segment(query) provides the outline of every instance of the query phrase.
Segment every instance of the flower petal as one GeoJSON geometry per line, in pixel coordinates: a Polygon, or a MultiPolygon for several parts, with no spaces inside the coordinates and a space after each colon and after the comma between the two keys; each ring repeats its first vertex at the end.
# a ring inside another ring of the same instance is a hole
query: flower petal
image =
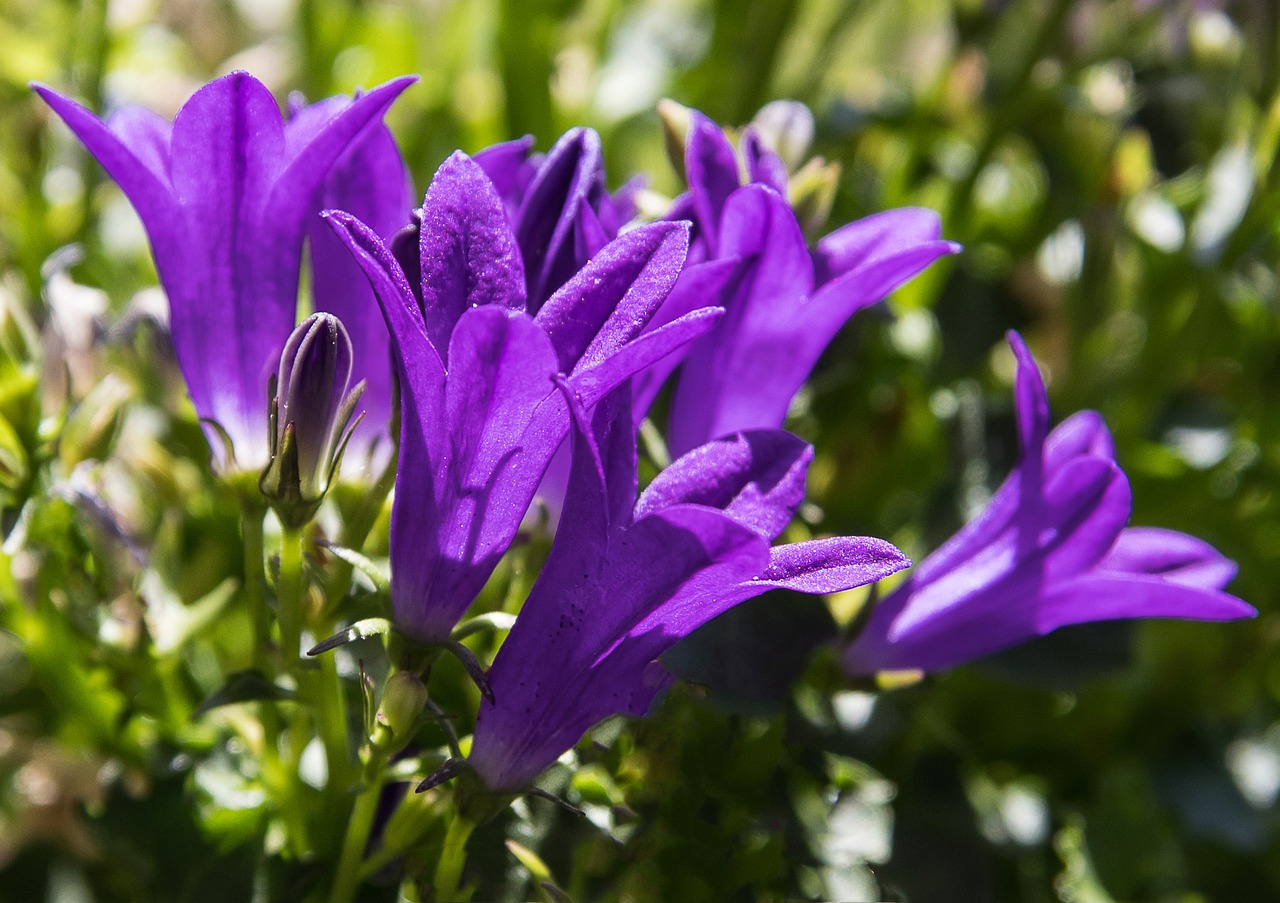
{"type": "Polygon", "coordinates": [[[574,218],[582,201],[594,206],[605,193],[603,163],[599,137],[592,129],[578,128],[565,133],[550,150],[525,194],[516,219],[515,235],[523,256],[528,288],[529,310],[536,313],[544,301],[586,262],[575,256],[574,218]]]}
{"type": "Polygon", "coordinates": [[[483,170],[462,152],[455,152],[437,171],[424,200],[419,238],[423,317],[434,347],[446,349],[456,322],[467,309],[490,305],[517,311],[524,308],[524,275],[519,253],[499,196],[483,170]]]}
{"type": "Polygon", "coordinates": [[[721,510],[770,542],[784,530],[804,497],[805,477],[813,455],[813,447],[785,431],[763,430],[733,434],[700,446],[671,464],[650,483],[636,504],[635,517],[639,519],[677,505],[696,504],[721,510]]]}
{"type": "Polygon", "coordinates": [[[737,190],[725,205],[721,254],[752,259],[732,296],[726,299],[726,316],[720,326],[688,352],[673,399],[668,442],[677,455],[720,435],[742,429],[777,428],[783,424],[790,401],[808,374],[813,362],[796,359],[793,340],[807,329],[800,307],[812,284],[812,267],[805,241],[792,211],[781,197],[766,187],[753,185],[737,190]]]}
{"type": "Polygon", "coordinates": [[[732,145],[718,125],[699,111],[690,110],[690,122],[686,146],[685,165],[698,231],[713,256],[719,256],[722,212],[729,198],[741,185],[737,161],[732,145]]]}
{"type": "Polygon", "coordinates": [[[1064,583],[1045,595],[1038,606],[1037,629],[1041,635],[1066,625],[1103,620],[1142,618],[1179,618],[1199,620],[1229,620],[1254,617],[1258,614],[1254,608],[1236,597],[1220,591],[1179,583],[1153,576],[1138,576],[1097,573],[1064,583]]]}
{"type": "Polygon", "coordinates": [[[841,536],[789,544],[771,549],[769,568],[753,584],[814,594],[840,592],[875,582],[910,566],[910,560],[891,543],[872,537],[845,537],[841,536]]]}
{"type": "Polygon", "coordinates": [[[561,367],[565,373],[588,369],[605,361],[639,334],[667,296],[679,276],[688,248],[688,224],[663,222],[640,227],[611,242],[546,302],[536,319],[551,338],[558,352],[561,367]]]}
{"type": "Polygon", "coordinates": [[[1187,534],[1161,528],[1129,528],[1122,531],[1114,545],[1100,564],[1102,570],[1118,573],[1155,576],[1170,582],[1205,589],[1222,589],[1233,579],[1237,571],[1236,565],[1208,543],[1187,534]]]}

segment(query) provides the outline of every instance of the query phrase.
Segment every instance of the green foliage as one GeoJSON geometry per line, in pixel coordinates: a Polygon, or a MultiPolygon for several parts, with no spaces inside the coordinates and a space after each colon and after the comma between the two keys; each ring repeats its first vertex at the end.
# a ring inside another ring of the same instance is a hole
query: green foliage
{"type": "MultiPolygon", "coordinates": [[[[813,610],[784,595],[714,624],[671,657],[679,683],[650,718],[627,731],[607,723],[574,754],[580,768],[551,770],[545,788],[585,811],[585,819],[540,798],[516,800],[497,820],[476,829],[463,877],[477,899],[1191,902],[1280,898],[1280,56],[1269,4],[1227,3],[1228,15],[1163,2],[1143,12],[1126,0],[297,0],[291,4],[12,1],[0,9],[0,901],[302,899],[327,877],[315,863],[338,854],[346,822],[305,824],[309,813],[374,810],[376,782],[417,783],[470,726],[425,716],[397,760],[338,754],[324,790],[296,776],[305,753],[262,737],[305,723],[346,754],[365,744],[390,658],[374,632],[295,669],[282,686],[265,678],[258,611],[296,577],[318,643],[340,626],[330,618],[339,599],[351,618],[384,616],[385,505],[367,511],[370,537],[351,552],[322,519],[288,560],[279,535],[258,536],[256,569],[239,498],[208,472],[208,452],[162,333],[148,315],[156,283],[143,239],[121,194],[33,98],[33,78],[70,90],[98,109],[139,101],[170,115],[195,85],[232,66],[251,68],[280,95],[295,89],[314,99],[411,71],[423,76],[390,117],[421,192],[437,164],[455,147],[472,150],[528,131],[545,150],[563,128],[582,122],[601,130],[615,185],[643,170],[656,193],[677,192],[654,105],[663,95],[733,124],[771,99],[791,96],[812,106],[818,125],[816,152],[841,166],[831,226],[893,205],[931,205],[966,251],[899,291],[889,316],[864,315],[830,349],[789,424],[817,447],[806,530],[883,535],[919,559],[973,513],[1014,459],[1010,365],[999,338],[1022,329],[1047,368],[1055,412],[1097,408],[1113,430],[1135,497],[1134,521],[1200,535],[1240,562],[1235,592],[1260,608],[1258,621],[1232,625],[1145,624],[1078,628],[921,684],[876,697],[832,683],[830,663],[810,650],[830,640],[864,599],[833,599],[813,610]],[[352,722],[307,723],[294,699],[337,686],[352,722]],[[313,849],[289,847],[304,828],[313,849]]],[[[428,885],[443,847],[444,790],[384,800],[361,900],[413,899],[428,885]]],[[[545,548],[523,546],[500,568],[475,611],[498,627],[527,591],[545,548]]],[[[479,693],[452,658],[432,672],[430,697],[448,711],[473,711],[479,693]]],[[[365,498],[341,485],[329,502],[351,522],[365,498]]],[[[465,641],[483,661],[497,645],[488,628],[465,641]]]]}

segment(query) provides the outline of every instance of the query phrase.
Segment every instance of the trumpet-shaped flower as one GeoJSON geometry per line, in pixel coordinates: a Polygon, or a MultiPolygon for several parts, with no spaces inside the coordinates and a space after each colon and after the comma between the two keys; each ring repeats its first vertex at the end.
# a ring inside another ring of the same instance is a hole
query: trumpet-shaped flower
{"type": "Polygon", "coordinates": [[[266,388],[272,365],[295,324],[302,244],[309,225],[320,209],[320,193],[330,169],[383,113],[413,79],[399,78],[338,107],[285,120],[268,89],[245,72],[235,72],[205,85],[186,102],[172,124],[144,109],[127,106],[104,122],[87,109],[44,86],[33,86],[120,186],[137,211],[148,234],[160,280],[168,296],[174,348],[198,415],[219,425],[231,441],[238,467],[254,472],[267,464],[269,427],[266,388]]]}
{"type": "Polygon", "coordinates": [[[670,678],[655,659],[680,639],[728,608],[775,587],[810,593],[835,592],[877,580],[909,565],[898,549],[879,539],[840,537],[769,548],[803,498],[805,476],[813,450],[800,440],[780,430],[738,433],[705,445],[673,463],[636,499],[636,446],[626,387],[601,401],[590,423],[574,398],[573,460],[565,511],[549,558],[488,674],[494,698],[480,707],[470,758],[471,766],[491,792],[518,792],[576,742],[591,726],[614,714],[643,715],[670,678]]]}
{"type": "Polygon", "coordinates": [[[569,429],[568,411],[554,381],[559,373],[590,404],[639,370],[705,332],[721,312],[703,307],[652,332],[641,333],[677,278],[687,250],[687,226],[665,222],[639,228],[608,244],[533,314],[528,309],[523,262],[499,194],[478,164],[460,152],[441,165],[423,201],[417,265],[419,290],[415,292],[392,251],[370,229],[346,213],[330,212],[330,222],[361,264],[382,306],[395,347],[402,392],[401,451],[391,530],[392,601],[396,624],[407,634],[424,642],[444,642],[512,541],[550,459],[569,429]]]}
{"type": "Polygon", "coordinates": [[[957,252],[960,246],[941,239],[938,214],[918,207],[886,211],[846,225],[820,240],[810,252],[795,213],[786,199],[786,169],[779,157],[767,148],[751,128],[744,135],[743,146],[749,183],[741,185],[736,152],[720,128],[700,113],[691,110],[684,165],[691,191],[676,204],[676,215],[688,214],[693,218],[696,252],[708,262],[690,270],[654,323],[681,312],[680,304],[697,297],[715,297],[728,311],[717,327],[681,354],[667,359],[636,382],[637,411],[645,411],[673,369],[681,367],[672,403],[668,443],[675,455],[734,430],[780,427],[784,422],[790,402],[816,365],[822,352],[853,314],[882,299],[944,255],[957,252]]]}
{"type": "Polygon", "coordinates": [[[1078,412],[1049,433],[1047,395],[1035,362],[1019,336],[1009,334],[1017,360],[1015,404],[1022,452],[1018,465],[978,517],[923,561],[903,584],[877,604],[860,634],[844,653],[844,666],[851,675],[891,670],[940,670],[1015,645],[1067,625],[1100,620],[1159,617],[1223,620],[1254,616],[1254,608],[1221,590],[1233,578],[1236,566],[1207,544],[1191,536],[1168,530],[1126,527],[1132,506],[1128,482],[1116,463],[1110,436],[1100,416],[1092,411],[1078,412]]]}

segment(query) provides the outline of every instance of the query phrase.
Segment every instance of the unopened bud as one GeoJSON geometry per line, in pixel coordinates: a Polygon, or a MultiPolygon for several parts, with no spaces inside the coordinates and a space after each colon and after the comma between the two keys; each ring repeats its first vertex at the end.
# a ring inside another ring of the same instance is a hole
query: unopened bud
{"type": "Polygon", "coordinates": [[[781,158],[789,172],[795,172],[804,164],[813,141],[815,126],[813,114],[805,104],[791,100],[776,100],[767,104],[757,112],[751,123],[762,142],[781,158]]]}
{"type": "Polygon", "coordinates": [[[373,735],[370,739],[374,746],[388,752],[393,752],[402,748],[412,735],[428,699],[427,688],[414,672],[398,671],[387,680],[381,704],[377,710],[373,735]]]}
{"type": "Polygon", "coordinates": [[[59,443],[59,456],[64,467],[69,471],[78,463],[88,460],[103,460],[108,456],[126,409],[134,394],[130,386],[115,375],[109,374],[95,385],[71,413],[63,428],[59,443]]]}
{"type": "Polygon", "coordinates": [[[657,112],[663,127],[665,147],[671,163],[681,180],[687,180],[685,163],[686,149],[692,116],[688,108],[672,100],[664,98],[657,104],[657,112]]]}
{"type": "Polygon", "coordinates": [[[288,526],[302,526],[314,513],[337,474],[344,448],[354,426],[350,422],[364,385],[362,381],[349,391],[352,368],[352,344],[340,320],[328,313],[316,313],[297,326],[284,346],[272,395],[269,423],[271,460],[259,479],[259,487],[288,526]]]}

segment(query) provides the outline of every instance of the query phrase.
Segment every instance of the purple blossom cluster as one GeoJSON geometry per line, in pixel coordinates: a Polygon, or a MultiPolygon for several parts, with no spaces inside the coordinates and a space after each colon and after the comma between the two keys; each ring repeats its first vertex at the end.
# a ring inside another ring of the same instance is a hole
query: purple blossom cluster
{"type": "MultiPolygon", "coordinates": [[[[491,666],[470,755],[471,767],[490,791],[518,792],[604,717],[645,713],[669,679],[659,659],[677,640],[736,604],[774,588],[824,595],[874,583],[911,565],[892,544],[870,537],[835,537],[775,546],[801,502],[812,448],[782,429],[790,404],[843,324],[958,247],[942,238],[938,215],[923,209],[892,209],[836,229],[811,245],[797,211],[795,151],[763,125],[745,128],[736,144],[707,117],[689,110],[682,145],[688,190],[656,221],[638,216],[635,180],[610,193],[597,134],[575,128],[540,156],[529,137],[444,161],[415,211],[406,170],[382,116],[412,79],[398,79],[353,98],[291,104],[287,120],[263,84],[236,72],[198,90],[171,124],[141,109],[125,108],[106,121],[47,87],[35,88],[121,186],[143,220],[170,308],[174,349],[222,471],[263,474],[261,483],[311,516],[349,440],[363,461],[384,461],[398,448],[390,537],[392,621],[413,644],[444,645],[510,547],[539,491],[563,511],[548,559],[491,666]],[[665,437],[675,460],[641,490],[637,474],[637,427],[668,383],[671,400],[665,437]],[[314,315],[295,328],[304,246],[310,249],[314,315]],[[386,437],[398,386],[400,435],[386,437]],[[350,432],[355,396],[365,416],[350,432]]],[[[924,561],[876,605],[842,655],[848,674],[948,668],[1068,624],[1113,618],[1176,617],[1217,620],[1250,616],[1251,607],[1223,591],[1234,566],[1200,540],[1171,531],[1129,528],[1130,492],[1099,415],[1081,412],[1050,431],[1046,392],[1031,354],[1013,334],[1022,458],[984,513],[924,561]]]]}

